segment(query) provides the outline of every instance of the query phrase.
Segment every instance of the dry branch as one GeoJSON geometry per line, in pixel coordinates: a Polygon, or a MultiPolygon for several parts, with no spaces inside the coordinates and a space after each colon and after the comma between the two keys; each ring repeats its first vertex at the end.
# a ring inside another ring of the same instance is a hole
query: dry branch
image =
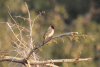
{"type": "MultiPolygon", "coordinates": [[[[56,60],[52,60],[42,61],[36,61],[30,60],[30,64],[33,65],[39,65],[37,64],[41,65],[53,63],[57,63],[66,62],[74,62],[78,59],[54,59],[56,60]]],[[[91,58],[81,58],[77,61],[87,61],[93,59],[91,58]]]]}
{"type": "Polygon", "coordinates": [[[54,63],[68,62],[75,62],[76,60],[79,61],[88,61],[93,59],[91,58],[79,58],[79,60],[76,59],[78,58],[74,59],[58,59],[52,60],[40,61],[36,61],[29,59],[31,60],[26,60],[22,58],[15,57],[9,56],[3,56],[5,57],[0,57],[0,62],[4,61],[14,62],[18,63],[27,64],[28,61],[30,64],[31,65],[44,65],[54,63]],[[14,61],[12,61],[12,60],[13,60],[14,61]]]}
{"type": "Polygon", "coordinates": [[[48,39],[45,41],[43,42],[45,43],[42,43],[32,49],[26,58],[27,59],[29,59],[34,51],[35,51],[39,48],[41,47],[52,39],[53,39],[64,36],[70,36],[74,33],[78,34],[77,33],[79,32],[71,32],[67,33],[64,33],[59,35],[53,36],[53,37],[48,39]]]}
{"type": "Polygon", "coordinates": [[[3,56],[5,57],[0,57],[0,62],[5,61],[14,62],[19,63],[23,63],[23,59],[21,58],[9,56],[3,56]]]}
{"type": "Polygon", "coordinates": [[[25,3],[28,13],[29,20],[30,30],[30,45],[32,45],[32,25],[30,17],[30,13],[27,5],[25,1],[25,3]]]}

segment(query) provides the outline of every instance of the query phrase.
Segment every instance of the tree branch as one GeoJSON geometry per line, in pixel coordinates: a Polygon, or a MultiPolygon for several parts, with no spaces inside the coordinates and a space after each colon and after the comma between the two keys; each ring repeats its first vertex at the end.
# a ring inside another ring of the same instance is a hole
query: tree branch
{"type": "Polygon", "coordinates": [[[25,1],[25,3],[28,13],[29,20],[30,30],[30,47],[32,44],[32,25],[30,15],[30,13],[27,5],[25,1]]]}
{"type": "Polygon", "coordinates": [[[5,57],[0,57],[0,62],[5,61],[14,62],[19,63],[23,63],[23,59],[21,58],[14,57],[10,56],[3,56],[5,57]]]}
{"type": "MultiPolygon", "coordinates": [[[[41,47],[45,44],[51,40],[51,38],[50,38],[46,40],[45,40],[43,44],[43,42],[32,49],[26,58],[27,59],[29,59],[31,57],[32,53],[36,51],[37,49],[41,47]]],[[[79,34],[77,33],[79,32],[68,32],[70,33],[65,33],[58,35],[52,37],[52,39],[53,39],[64,36],[69,36],[73,35],[73,33],[79,34]]]]}
{"type": "Polygon", "coordinates": [[[37,64],[42,65],[53,63],[57,63],[66,62],[75,62],[76,60],[79,61],[85,61],[92,60],[92,58],[80,58],[79,60],[75,59],[58,59],[52,60],[42,61],[38,61],[30,60],[30,64],[33,65],[39,65],[37,64]]]}
{"type": "Polygon", "coordinates": [[[31,60],[26,60],[22,58],[15,57],[9,56],[3,56],[5,57],[0,57],[0,62],[5,61],[13,62],[25,64],[29,64],[26,62],[29,62],[31,66],[32,65],[47,65],[53,63],[57,63],[66,62],[70,62],[81,61],[85,61],[92,60],[92,58],[79,58],[79,60],[76,59],[78,58],[74,59],[58,59],[52,60],[40,61],[36,61],[29,59],[31,60]]]}

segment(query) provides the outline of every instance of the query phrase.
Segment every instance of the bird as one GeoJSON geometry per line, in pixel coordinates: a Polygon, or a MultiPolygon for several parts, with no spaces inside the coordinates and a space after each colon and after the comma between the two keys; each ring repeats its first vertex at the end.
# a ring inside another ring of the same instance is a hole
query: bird
{"type": "MultiPolygon", "coordinates": [[[[44,39],[45,42],[45,39],[52,37],[54,33],[54,26],[49,26],[49,27],[46,31],[43,37],[44,39]]],[[[44,42],[43,41],[43,43],[44,43],[44,42]]]]}

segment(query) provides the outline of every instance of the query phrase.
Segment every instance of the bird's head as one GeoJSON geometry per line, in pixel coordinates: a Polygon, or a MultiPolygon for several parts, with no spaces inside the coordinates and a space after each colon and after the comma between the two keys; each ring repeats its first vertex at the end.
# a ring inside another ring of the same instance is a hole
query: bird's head
{"type": "Polygon", "coordinates": [[[52,29],[54,29],[54,26],[51,26],[52,29]]]}

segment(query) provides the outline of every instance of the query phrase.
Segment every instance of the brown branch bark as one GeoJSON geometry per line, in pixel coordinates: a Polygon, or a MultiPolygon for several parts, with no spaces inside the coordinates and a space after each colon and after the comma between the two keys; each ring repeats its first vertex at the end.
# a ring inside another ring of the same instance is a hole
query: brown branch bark
{"type": "Polygon", "coordinates": [[[73,34],[74,33],[78,34],[78,32],[71,32],[67,33],[64,33],[59,35],[53,36],[53,37],[48,39],[44,41],[44,44],[43,42],[37,46],[33,48],[25,59],[29,59],[31,57],[32,53],[36,51],[37,49],[41,47],[52,39],[53,39],[64,36],[69,36],[73,34]]]}

